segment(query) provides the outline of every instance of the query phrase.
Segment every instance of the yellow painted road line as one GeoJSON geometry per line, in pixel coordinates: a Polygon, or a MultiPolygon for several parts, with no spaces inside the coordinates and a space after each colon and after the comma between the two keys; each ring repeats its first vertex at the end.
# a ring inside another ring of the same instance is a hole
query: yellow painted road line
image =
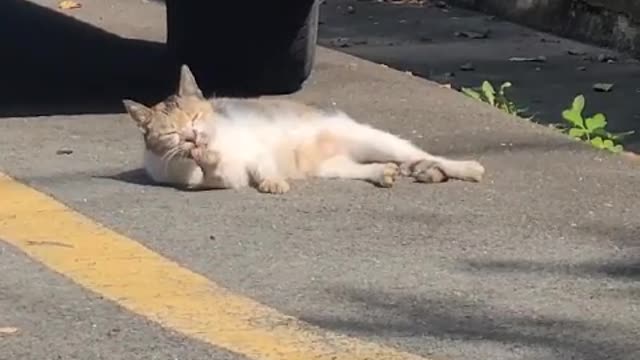
{"type": "Polygon", "coordinates": [[[78,284],[162,325],[213,345],[254,359],[281,360],[426,360],[418,356],[352,338],[323,331],[254,301],[231,292],[209,280],[146,248],[137,242],[106,228],[48,196],[18,182],[0,173],[0,237],[51,269],[66,276],[78,284]]]}

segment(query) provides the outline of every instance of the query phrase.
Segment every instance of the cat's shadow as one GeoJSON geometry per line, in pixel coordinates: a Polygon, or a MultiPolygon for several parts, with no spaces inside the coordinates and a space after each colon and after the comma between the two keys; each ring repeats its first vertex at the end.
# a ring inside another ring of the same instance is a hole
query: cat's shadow
{"type": "Polygon", "coordinates": [[[126,183],[143,186],[166,187],[166,185],[157,184],[150,178],[142,168],[127,170],[111,175],[97,175],[92,177],[99,179],[104,179],[113,180],[126,183]]]}
{"type": "Polygon", "coordinates": [[[212,191],[216,191],[216,189],[196,189],[154,182],[147,174],[143,168],[139,168],[123,171],[122,171],[112,175],[99,175],[93,176],[93,178],[100,179],[112,180],[140,186],[150,187],[167,188],[176,191],[191,192],[212,191]]]}

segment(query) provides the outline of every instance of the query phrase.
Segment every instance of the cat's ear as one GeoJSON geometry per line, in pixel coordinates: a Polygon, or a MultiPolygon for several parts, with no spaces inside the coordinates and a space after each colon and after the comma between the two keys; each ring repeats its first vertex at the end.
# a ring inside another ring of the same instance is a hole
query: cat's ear
{"type": "Polygon", "coordinates": [[[193,74],[187,65],[183,64],[180,71],[180,78],[178,92],[178,96],[184,97],[193,96],[203,98],[203,94],[198,86],[193,74]]]}
{"type": "Polygon", "coordinates": [[[153,113],[151,109],[144,105],[128,99],[124,99],[122,102],[127,112],[137,125],[143,132],[146,132],[148,125],[151,121],[153,113]]]}

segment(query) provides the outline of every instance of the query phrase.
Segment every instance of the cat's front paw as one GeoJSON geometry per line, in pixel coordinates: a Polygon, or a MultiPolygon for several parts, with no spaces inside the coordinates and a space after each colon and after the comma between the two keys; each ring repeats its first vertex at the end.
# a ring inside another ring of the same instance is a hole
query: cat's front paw
{"type": "Polygon", "coordinates": [[[400,169],[399,166],[393,163],[388,163],[383,165],[382,173],[377,184],[382,187],[392,187],[395,182],[397,177],[400,173],[400,169]]]}
{"type": "Polygon", "coordinates": [[[258,184],[258,191],[263,193],[278,194],[284,194],[290,190],[290,186],[286,180],[282,179],[266,179],[258,184]]]}
{"type": "Polygon", "coordinates": [[[205,147],[197,147],[191,150],[191,156],[198,166],[204,169],[210,169],[216,166],[219,160],[217,154],[218,153],[209,150],[205,147]]]}

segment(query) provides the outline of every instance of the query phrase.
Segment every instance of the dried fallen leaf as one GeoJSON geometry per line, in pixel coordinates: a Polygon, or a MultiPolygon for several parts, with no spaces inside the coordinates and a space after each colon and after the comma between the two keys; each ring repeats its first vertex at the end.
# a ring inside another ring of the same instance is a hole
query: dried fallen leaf
{"type": "Polygon", "coordinates": [[[546,62],[547,58],[544,56],[539,56],[535,57],[512,57],[508,59],[509,61],[514,62],[546,62]]]}
{"type": "Polygon", "coordinates": [[[490,32],[489,28],[484,30],[480,31],[458,31],[454,33],[454,36],[459,37],[464,37],[472,39],[485,39],[489,36],[490,32]]]}
{"type": "Polygon", "coordinates": [[[571,49],[567,50],[567,52],[569,55],[576,56],[583,56],[588,54],[584,51],[576,49],[571,49]]]}
{"type": "Polygon", "coordinates": [[[56,155],[71,155],[73,152],[73,150],[65,148],[63,148],[56,151],[56,155]]]}
{"type": "Polygon", "coordinates": [[[617,61],[618,60],[617,56],[616,56],[612,54],[600,54],[596,57],[597,61],[602,62],[612,63],[617,61]]]}
{"type": "Polygon", "coordinates": [[[75,1],[71,0],[63,0],[58,3],[58,7],[61,9],[65,10],[69,10],[79,8],[83,6],[79,3],[75,1]]]}
{"type": "Polygon", "coordinates": [[[18,332],[18,328],[12,327],[0,327],[0,335],[9,335],[14,334],[18,332]]]}
{"type": "Polygon", "coordinates": [[[596,91],[601,92],[609,92],[613,89],[614,85],[615,84],[607,83],[597,83],[593,85],[593,89],[596,91]]]}
{"type": "Polygon", "coordinates": [[[463,71],[471,71],[475,70],[475,69],[474,65],[470,62],[463,64],[458,68],[463,71]]]}

